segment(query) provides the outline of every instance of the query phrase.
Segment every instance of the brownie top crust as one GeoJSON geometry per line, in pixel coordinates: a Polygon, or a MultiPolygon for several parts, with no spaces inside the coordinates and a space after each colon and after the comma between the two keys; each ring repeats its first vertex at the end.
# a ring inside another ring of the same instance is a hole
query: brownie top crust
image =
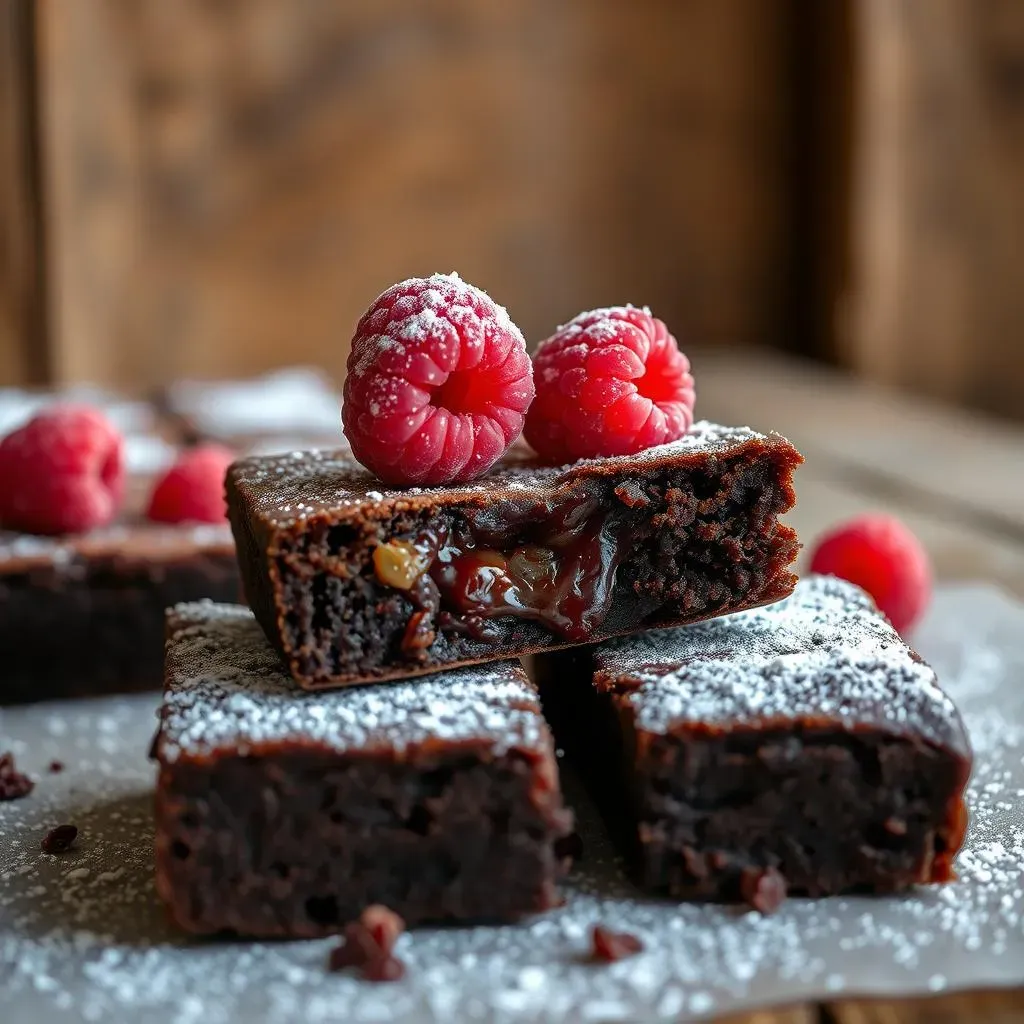
{"type": "Polygon", "coordinates": [[[582,476],[605,476],[650,470],[691,457],[694,465],[719,457],[770,451],[794,466],[801,460],[793,447],[779,435],[764,435],[745,427],[726,427],[700,420],[682,439],[632,455],[579,461],[568,466],[543,466],[525,446],[513,448],[488,474],[473,482],[443,487],[391,489],[357,463],[347,449],[296,452],[247,458],[235,463],[228,474],[234,489],[242,496],[250,511],[270,529],[291,529],[306,520],[336,513],[339,518],[358,515],[358,510],[370,502],[385,512],[389,509],[409,511],[465,501],[513,500],[520,494],[524,500],[556,492],[582,476]]]}
{"type": "Polygon", "coordinates": [[[116,559],[120,564],[152,559],[171,560],[199,553],[230,555],[235,550],[229,524],[177,524],[171,525],[140,521],[120,523],[81,534],[61,536],[45,536],[0,530],[0,574],[19,572],[42,566],[71,570],[84,559],[116,559]]]}
{"type": "Polygon", "coordinates": [[[168,612],[166,682],[157,755],[162,762],[205,758],[223,753],[232,755],[296,745],[340,753],[386,751],[396,760],[424,745],[440,747],[465,743],[488,746],[496,757],[511,750],[538,751],[549,743],[536,692],[517,662],[505,661],[441,673],[411,682],[312,693],[301,690],[287,673],[248,608],[203,601],[176,606],[168,612]]]}
{"type": "Polygon", "coordinates": [[[850,730],[868,728],[921,739],[970,757],[970,746],[954,702],[939,688],[934,671],[903,641],[861,588],[832,577],[812,576],[801,580],[791,596],[775,604],[680,628],[658,630],[605,642],[594,650],[595,686],[616,692],[631,709],[637,729],[658,734],[690,726],[721,732],[737,727],[762,729],[797,723],[837,725],[850,730]]]}

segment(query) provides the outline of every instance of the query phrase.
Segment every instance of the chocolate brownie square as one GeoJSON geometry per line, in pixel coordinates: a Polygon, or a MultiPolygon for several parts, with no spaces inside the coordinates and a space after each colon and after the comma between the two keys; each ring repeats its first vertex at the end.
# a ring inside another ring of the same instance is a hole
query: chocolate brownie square
{"type": "Polygon", "coordinates": [[[773,606],[692,626],[609,641],[588,651],[537,659],[546,710],[570,756],[581,761],[613,829],[632,856],[639,882],[649,890],[681,898],[759,901],[780,890],[817,896],[850,891],[884,892],[953,878],[953,862],[966,830],[964,791],[971,768],[971,750],[956,707],[938,686],[934,672],[899,637],[861,589],[827,576],[802,580],[791,597],[773,606]]]}
{"type": "Polygon", "coordinates": [[[514,919],[557,905],[556,883],[564,869],[555,844],[571,829],[571,817],[563,807],[552,741],[533,687],[517,663],[505,662],[439,674],[418,683],[358,688],[315,694],[302,691],[289,677],[248,609],[205,602],[180,606],[169,613],[165,694],[155,752],[159,765],[156,808],[157,887],[175,921],[187,931],[203,933],[226,931],[255,936],[312,936],[337,931],[372,904],[384,904],[410,923],[514,919]]]}
{"type": "Polygon", "coordinates": [[[520,656],[659,626],[693,621],[780,599],[796,583],[790,568],[798,546],[794,531],[779,519],[794,504],[792,473],[802,458],[786,439],[701,422],[681,440],[631,456],[582,461],[566,467],[542,467],[526,452],[513,453],[479,481],[448,487],[388,489],[344,452],[311,452],[240,460],[227,475],[229,512],[249,604],[296,679],[307,689],[414,676],[456,666],[520,656]]]}

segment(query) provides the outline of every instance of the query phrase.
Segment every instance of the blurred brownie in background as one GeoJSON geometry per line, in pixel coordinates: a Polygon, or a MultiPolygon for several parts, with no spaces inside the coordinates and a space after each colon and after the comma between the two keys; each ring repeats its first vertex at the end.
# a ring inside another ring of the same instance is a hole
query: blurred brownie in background
{"type": "Polygon", "coordinates": [[[162,403],[168,415],[189,441],[216,441],[246,455],[269,454],[314,448],[335,448],[344,443],[341,421],[341,393],[327,375],[311,367],[291,367],[247,379],[213,381],[185,380],[174,383],[165,390],[162,403]]]}
{"type": "Polygon", "coordinates": [[[115,524],[77,534],[45,536],[0,528],[0,704],[156,688],[162,683],[164,609],[180,601],[209,597],[236,601],[240,590],[233,543],[227,524],[153,523],[144,519],[146,505],[155,480],[172,465],[182,446],[182,437],[152,402],[125,398],[98,388],[81,386],[61,391],[39,392],[0,388],[0,437],[17,429],[34,416],[59,404],[87,405],[102,412],[123,436],[126,483],[125,503],[115,524]]]}

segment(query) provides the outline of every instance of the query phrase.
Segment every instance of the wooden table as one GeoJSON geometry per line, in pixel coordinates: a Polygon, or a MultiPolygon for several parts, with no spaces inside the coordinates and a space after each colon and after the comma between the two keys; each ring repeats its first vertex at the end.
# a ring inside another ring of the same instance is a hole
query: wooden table
{"type": "MultiPolygon", "coordinates": [[[[1024,430],[859,383],[830,370],[770,355],[720,351],[693,355],[700,417],[782,432],[794,442],[808,460],[797,476],[798,505],[790,517],[807,546],[825,529],[863,510],[884,510],[900,516],[927,545],[940,580],[990,580],[1024,599],[1024,430]]],[[[729,1024],[920,1024],[927,1022],[1024,1021],[1024,989],[965,993],[907,1000],[848,1000],[767,1011],[727,1018],[729,1024]]]]}

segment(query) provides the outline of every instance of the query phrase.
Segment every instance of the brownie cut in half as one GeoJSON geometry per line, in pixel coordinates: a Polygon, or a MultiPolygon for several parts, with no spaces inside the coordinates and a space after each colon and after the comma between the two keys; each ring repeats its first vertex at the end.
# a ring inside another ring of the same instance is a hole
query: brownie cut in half
{"type": "Polygon", "coordinates": [[[798,547],[795,532],[779,519],[794,503],[792,475],[802,456],[781,436],[699,422],[684,439],[631,456],[586,460],[564,467],[542,467],[523,451],[515,452],[479,481],[449,487],[388,489],[342,450],[242,459],[227,474],[229,511],[248,601],[297,681],[311,688],[413,676],[455,666],[521,656],[658,626],[681,624],[773,601],[790,593],[795,582],[790,567],[798,547]]]}
{"type": "Polygon", "coordinates": [[[337,931],[371,904],[384,904],[409,922],[508,921],[556,905],[564,864],[555,845],[571,830],[571,815],[563,807],[552,740],[536,692],[519,665],[508,661],[439,674],[418,683],[307,693],[294,684],[248,609],[199,601],[169,611],[165,695],[154,753],[159,765],[156,802],[156,886],[178,925],[195,933],[229,932],[267,937],[314,936],[337,931]]]}
{"type": "Polygon", "coordinates": [[[776,605],[692,626],[609,641],[589,651],[565,652],[537,659],[546,710],[570,757],[581,761],[611,828],[632,856],[639,883],[649,890],[681,898],[754,901],[763,878],[793,893],[820,896],[850,891],[884,892],[953,878],[953,861],[966,833],[964,794],[973,758],[957,708],[938,686],[934,672],[900,638],[860,588],[827,576],[801,580],[792,596],[776,605]]]}

